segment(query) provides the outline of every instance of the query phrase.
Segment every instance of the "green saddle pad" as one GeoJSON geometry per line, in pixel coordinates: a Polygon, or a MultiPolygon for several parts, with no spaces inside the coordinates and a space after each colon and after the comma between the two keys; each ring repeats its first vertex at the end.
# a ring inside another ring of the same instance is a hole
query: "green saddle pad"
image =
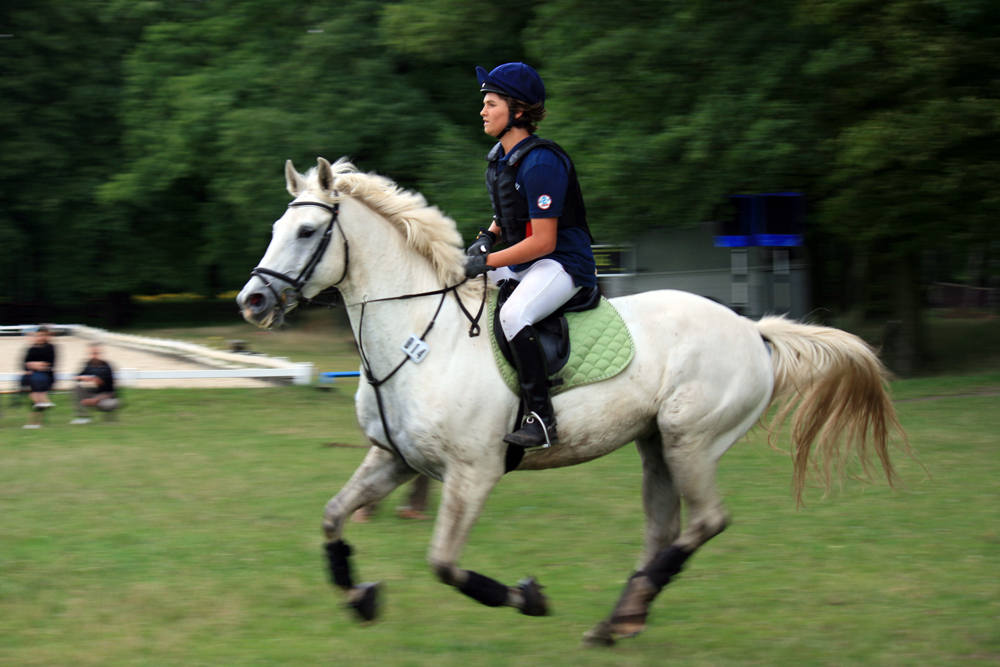
{"type": "MultiPolygon", "coordinates": [[[[634,355],[634,343],[628,328],[618,312],[603,296],[598,307],[587,311],[566,313],[570,334],[570,355],[567,364],[550,378],[562,379],[563,383],[552,387],[550,393],[554,395],[572,388],[611,378],[627,367],[634,355]]],[[[507,385],[515,395],[521,395],[517,371],[503,356],[496,341],[493,324],[498,293],[495,289],[488,300],[487,322],[494,356],[507,385]]]]}

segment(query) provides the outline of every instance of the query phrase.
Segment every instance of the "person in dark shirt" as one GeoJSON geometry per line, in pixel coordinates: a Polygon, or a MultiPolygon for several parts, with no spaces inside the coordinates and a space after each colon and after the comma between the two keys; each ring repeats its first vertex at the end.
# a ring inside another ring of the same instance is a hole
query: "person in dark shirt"
{"type": "Polygon", "coordinates": [[[119,406],[115,393],[114,375],[111,366],[101,357],[101,347],[94,343],[90,348],[90,357],[77,377],[76,396],[76,417],[70,424],[85,424],[91,421],[87,416],[87,408],[91,407],[103,412],[110,412],[119,406]]]}
{"type": "Polygon", "coordinates": [[[27,388],[33,405],[33,409],[25,428],[41,428],[41,412],[56,405],[50,401],[48,394],[54,384],[56,352],[55,347],[49,342],[50,333],[47,327],[39,326],[35,333],[32,346],[28,348],[24,362],[24,374],[21,382],[22,386],[27,388]]]}
{"type": "Polygon", "coordinates": [[[468,251],[466,274],[470,279],[485,272],[493,283],[515,280],[517,285],[500,311],[500,322],[516,363],[525,407],[525,418],[520,429],[504,437],[504,442],[528,449],[557,445],[556,421],[549,394],[548,377],[544,352],[533,325],[559,309],[581,289],[596,287],[596,267],[591,248],[592,239],[586,219],[586,211],[576,170],[568,154],[557,143],[535,136],[538,123],[545,117],[545,85],[536,71],[524,63],[506,63],[489,72],[477,67],[477,76],[484,102],[480,114],[486,134],[499,140],[487,158],[486,184],[495,216],[491,225],[482,231],[468,251]],[[501,241],[507,247],[494,252],[493,245],[501,241]]]}

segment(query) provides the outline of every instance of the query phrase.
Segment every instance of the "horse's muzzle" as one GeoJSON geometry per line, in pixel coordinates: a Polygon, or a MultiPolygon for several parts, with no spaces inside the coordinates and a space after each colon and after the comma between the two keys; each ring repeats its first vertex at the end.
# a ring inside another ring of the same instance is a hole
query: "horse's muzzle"
{"type": "Polygon", "coordinates": [[[281,292],[281,298],[276,297],[274,292],[258,282],[258,289],[252,289],[249,284],[236,298],[237,304],[245,320],[259,327],[268,328],[279,326],[283,323],[285,311],[289,308],[289,301],[287,292],[281,292]]]}

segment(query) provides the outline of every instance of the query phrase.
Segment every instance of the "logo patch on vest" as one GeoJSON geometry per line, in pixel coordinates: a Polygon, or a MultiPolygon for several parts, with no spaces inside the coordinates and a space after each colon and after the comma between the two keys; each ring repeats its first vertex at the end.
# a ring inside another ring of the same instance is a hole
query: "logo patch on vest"
{"type": "Polygon", "coordinates": [[[542,210],[546,210],[550,208],[552,204],[552,198],[548,195],[541,195],[537,201],[537,207],[542,210]]]}

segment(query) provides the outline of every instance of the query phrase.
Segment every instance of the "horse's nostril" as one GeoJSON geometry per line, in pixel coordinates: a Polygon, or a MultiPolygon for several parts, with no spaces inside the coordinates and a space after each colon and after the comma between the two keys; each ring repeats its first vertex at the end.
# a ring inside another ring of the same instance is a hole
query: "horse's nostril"
{"type": "Polygon", "coordinates": [[[255,293],[249,296],[248,301],[250,306],[255,307],[260,304],[263,298],[260,293],[255,293]]]}

